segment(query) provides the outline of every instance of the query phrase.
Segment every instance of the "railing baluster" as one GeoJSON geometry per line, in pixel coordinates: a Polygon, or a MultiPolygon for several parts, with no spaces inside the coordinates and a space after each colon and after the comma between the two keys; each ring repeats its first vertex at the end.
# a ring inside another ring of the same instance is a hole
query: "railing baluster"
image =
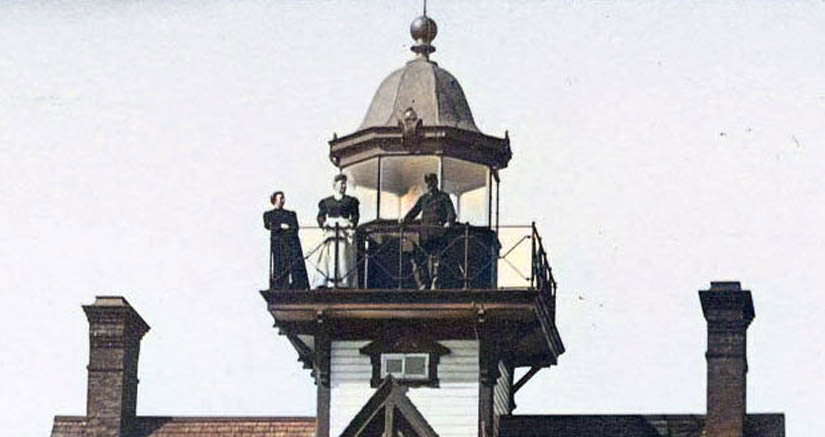
{"type": "Polygon", "coordinates": [[[404,224],[403,222],[399,224],[398,256],[398,273],[397,280],[398,282],[397,287],[399,290],[402,289],[403,275],[403,251],[404,229],[404,224]]]}
{"type": "Polygon", "coordinates": [[[269,289],[272,290],[275,288],[274,285],[275,284],[274,279],[275,281],[274,274],[274,256],[273,251],[272,242],[270,242],[270,246],[269,267],[269,289]]]}
{"type": "Polygon", "coordinates": [[[469,229],[469,225],[464,225],[464,270],[463,287],[465,290],[469,288],[469,229]]]}
{"type": "Polygon", "coordinates": [[[530,287],[535,288],[534,280],[536,271],[536,233],[537,235],[535,223],[536,222],[532,222],[531,227],[531,258],[530,281],[530,287]]]}
{"type": "Polygon", "coordinates": [[[340,244],[339,236],[339,232],[340,228],[339,223],[335,222],[334,259],[334,269],[333,288],[338,289],[340,271],[339,266],[340,257],[339,259],[339,242],[340,244]]]}

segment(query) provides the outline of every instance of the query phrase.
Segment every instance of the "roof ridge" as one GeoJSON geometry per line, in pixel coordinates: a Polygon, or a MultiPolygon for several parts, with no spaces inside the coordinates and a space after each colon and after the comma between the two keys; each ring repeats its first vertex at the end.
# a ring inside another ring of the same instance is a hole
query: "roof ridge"
{"type": "MultiPolygon", "coordinates": [[[[409,71],[406,65],[397,71],[401,71],[401,73],[393,95],[393,109],[394,109],[398,102],[398,98],[402,85],[404,82],[405,77],[409,71]]],[[[392,110],[388,116],[389,117],[384,123],[384,125],[391,123],[396,111],[392,110]]],[[[381,87],[379,86],[379,92],[381,87]]]]}
{"type": "MultiPolygon", "coordinates": [[[[309,416],[137,416],[136,419],[145,419],[166,420],[178,422],[208,421],[223,422],[263,421],[278,422],[296,421],[309,422],[315,422],[317,417],[309,416]]],[[[85,415],[81,417],[85,419],[85,415]]]]}

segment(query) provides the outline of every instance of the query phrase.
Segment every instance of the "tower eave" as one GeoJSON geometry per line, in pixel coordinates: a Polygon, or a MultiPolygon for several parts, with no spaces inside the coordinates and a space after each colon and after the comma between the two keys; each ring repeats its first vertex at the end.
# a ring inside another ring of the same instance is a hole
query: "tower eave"
{"type": "Polygon", "coordinates": [[[506,168],[512,155],[508,138],[500,138],[468,130],[446,126],[425,126],[420,128],[421,138],[413,147],[405,145],[403,134],[398,127],[372,127],[329,141],[331,162],[341,168],[375,157],[387,155],[421,154],[446,156],[486,165],[496,169],[506,168]]]}
{"type": "MultiPolygon", "coordinates": [[[[290,336],[313,336],[322,328],[335,333],[337,340],[349,340],[377,338],[386,332],[411,326],[427,326],[426,332],[443,338],[472,339],[478,335],[476,325],[481,315],[503,337],[509,336],[506,351],[502,351],[511,365],[545,367],[556,364],[558,356],[565,351],[554,321],[549,316],[554,309],[545,307],[549,304],[539,297],[540,291],[527,289],[499,290],[455,290],[421,291],[377,290],[305,290],[262,290],[261,294],[267,302],[269,311],[281,333],[290,336]]],[[[300,356],[304,351],[296,349],[300,356]]]]}

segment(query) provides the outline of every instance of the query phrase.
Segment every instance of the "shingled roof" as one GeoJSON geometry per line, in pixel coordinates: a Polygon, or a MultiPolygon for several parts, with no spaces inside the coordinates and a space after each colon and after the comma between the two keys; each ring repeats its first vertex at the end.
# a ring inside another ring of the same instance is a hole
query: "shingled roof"
{"type": "MultiPolygon", "coordinates": [[[[193,437],[197,436],[268,437],[313,437],[316,422],[314,417],[159,417],[146,416],[137,418],[134,433],[135,437],[193,437]]],[[[79,437],[83,436],[86,418],[82,416],[56,416],[52,433],[52,437],[79,437]]]]}
{"type": "MultiPolygon", "coordinates": [[[[551,435],[557,437],[604,436],[621,437],[702,437],[705,419],[705,415],[664,415],[530,415],[502,416],[500,420],[500,437],[534,437],[551,435]]],[[[745,437],[781,437],[785,435],[784,414],[750,414],[746,415],[745,437]]]]}

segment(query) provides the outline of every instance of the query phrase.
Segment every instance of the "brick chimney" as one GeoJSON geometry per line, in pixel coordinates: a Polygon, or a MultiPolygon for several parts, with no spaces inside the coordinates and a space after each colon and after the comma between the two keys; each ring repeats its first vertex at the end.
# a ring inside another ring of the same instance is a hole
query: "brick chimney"
{"type": "Polygon", "coordinates": [[[750,290],[742,290],[739,282],[711,282],[710,290],[699,291],[704,316],[707,320],[708,334],[706,358],[707,362],[707,408],[705,432],[708,437],[743,437],[746,408],[746,374],[748,369],[746,354],[746,331],[755,314],[750,290]]]}
{"type": "Polygon", "coordinates": [[[90,352],[88,369],[87,414],[85,435],[104,437],[119,437],[131,435],[130,428],[136,413],[138,359],[141,339],[149,329],[148,325],[122,296],[97,296],[94,304],[83,306],[89,323],[90,352]]]}

